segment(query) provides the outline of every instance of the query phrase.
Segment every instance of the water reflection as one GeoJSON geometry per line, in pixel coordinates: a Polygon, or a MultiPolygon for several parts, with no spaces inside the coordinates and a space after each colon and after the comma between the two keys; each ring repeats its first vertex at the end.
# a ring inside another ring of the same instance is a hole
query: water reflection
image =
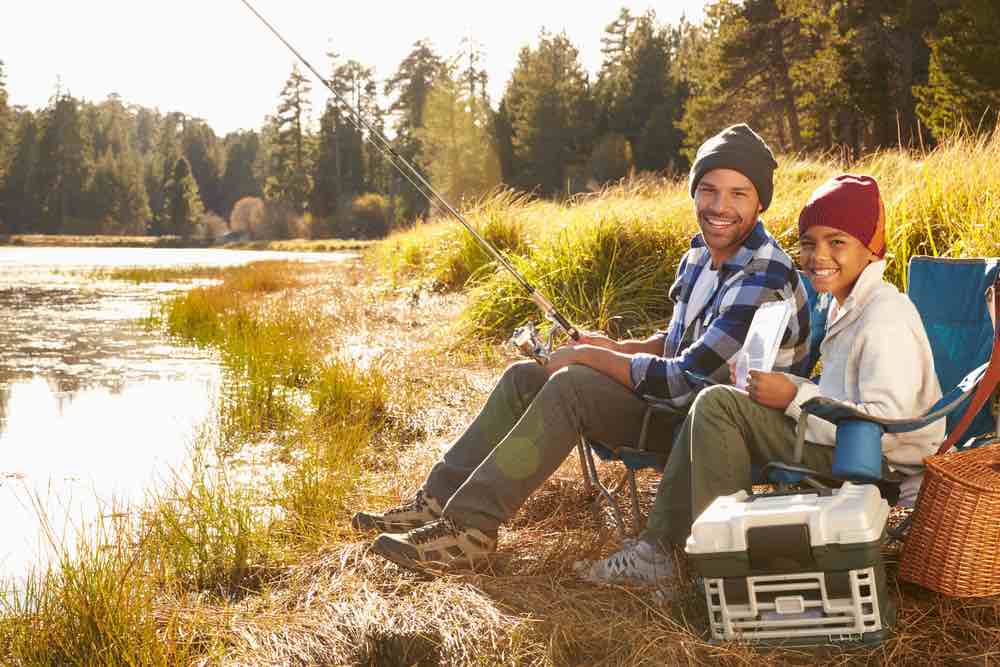
{"type": "Polygon", "coordinates": [[[194,438],[213,413],[222,376],[213,353],[181,345],[138,323],[166,294],[188,288],[177,284],[137,284],[87,278],[88,271],[127,266],[226,266],[269,259],[292,259],[311,262],[341,259],[346,255],[245,252],[199,249],[0,248],[0,514],[5,520],[0,545],[0,579],[23,576],[31,565],[43,561],[47,552],[36,505],[40,504],[57,536],[85,523],[114,504],[120,507],[140,502],[149,486],[180,467],[194,438]]]}

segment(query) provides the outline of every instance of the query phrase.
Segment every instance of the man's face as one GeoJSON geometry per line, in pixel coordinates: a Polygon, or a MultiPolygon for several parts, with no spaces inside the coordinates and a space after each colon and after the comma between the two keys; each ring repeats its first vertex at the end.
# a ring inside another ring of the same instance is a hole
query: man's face
{"type": "Polygon", "coordinates": [[[753,183],[742,173],[731,169],[716,169],[706,173],[696,186],[695,195],[696,216],[706,244],[713,258],[713,265],[717,266],[733,256],[754,227],[762,207],[753,183]]]}
{"type": "Polygon", "coordinates": [[[816,225],[807,229],[800,237],[800,264],[816,290],[820,292],[830,292],[841,304],[848,297],[861,273],[873,261],[877,259],[863,243],[853,236],[838,229],[820,225],[816,225]]]}

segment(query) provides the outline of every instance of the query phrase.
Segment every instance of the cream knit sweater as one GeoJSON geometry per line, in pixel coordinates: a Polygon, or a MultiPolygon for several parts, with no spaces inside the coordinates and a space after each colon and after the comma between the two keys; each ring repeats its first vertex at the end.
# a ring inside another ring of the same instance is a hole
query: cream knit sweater
{"type": "MultiPolygon", "coordinates": [[[[851,403],[860,411],[884,418],[906,418],[919,416],[941,398],[941,392],[928,339],[918,312],[907,296],[882,279],[886,262],[878,261],[871,264],[863,271],[847,299],[839,307],[831,297],[826,336],[821,346],[822,374],[818,385],[802,378],[787,376],[798,385],[796,395],[785,412],[797,421],[802,403],[814,397],[822,396],[851,403]]],[[[916,472],[924,457],[932,454],[945,436],[945,424],[943,419],[914,432],[882,435],[882,450],[888,462],[908,472],[916,472]]],[[[835,444],[835,426],[824,420],[810,416],[807,423],[806,441],[831,446],[835,444]]]]}

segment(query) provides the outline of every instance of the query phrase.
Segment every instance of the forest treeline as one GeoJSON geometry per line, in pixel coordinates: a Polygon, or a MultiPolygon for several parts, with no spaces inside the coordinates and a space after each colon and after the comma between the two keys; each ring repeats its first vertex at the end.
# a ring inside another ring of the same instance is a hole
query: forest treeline
{"type": "MultiPolygon", "coordinates": [[[[682,174],[697,144],[730,122],[750,122],[779,152],[835,154],[849,160],[885,147],[927,148],[956,131],[990,131],[996,126],[1000,99],[1000,3],[991,0],[716,0],[706,3],[702,23],[662,24],[652,12],[635,17],[626,8],[604,29],[601,70],[592,78],[582,66],[577,49],[564,34],[541,33],[534,45],[523,48],[499,101],[489,99],[483,52],[474,40],[466,40],[457,54],[440,55],[428,40],[417,41],[396,71],[381,79],[371,66],[330,53],[328,80],[368,123],[388,135],[398,154],[415,163],[448,200],[462,205],[501,185],[552,199],[600,187],[634,171],[682,174]]],[[[45,108],[31,110],[7,98],[4,66],[0,60],[0,233],[220,236],[231,231],[257,238],[308,237],[377,237],[428,212],[426,203],[335,103],[311,109],[311,81],[294,66],[262,128],[218,136],[205,121],[181,112],[144,108],[112,95],[100,102],[84,101],[58,89],[45,108]]]]}

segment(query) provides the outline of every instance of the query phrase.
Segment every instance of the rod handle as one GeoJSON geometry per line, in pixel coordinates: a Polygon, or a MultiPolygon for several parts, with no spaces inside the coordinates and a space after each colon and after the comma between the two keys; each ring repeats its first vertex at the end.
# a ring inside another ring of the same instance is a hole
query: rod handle
{"type": "Polygon", "coordinates": [[[578,330],[556,310],[554,306],[537,289],[532,288],[530,296],[532,300],[542,311],[545,315],[563,329],[569,336],[572,340],[577,341],[581,338],[578,330]]]}

